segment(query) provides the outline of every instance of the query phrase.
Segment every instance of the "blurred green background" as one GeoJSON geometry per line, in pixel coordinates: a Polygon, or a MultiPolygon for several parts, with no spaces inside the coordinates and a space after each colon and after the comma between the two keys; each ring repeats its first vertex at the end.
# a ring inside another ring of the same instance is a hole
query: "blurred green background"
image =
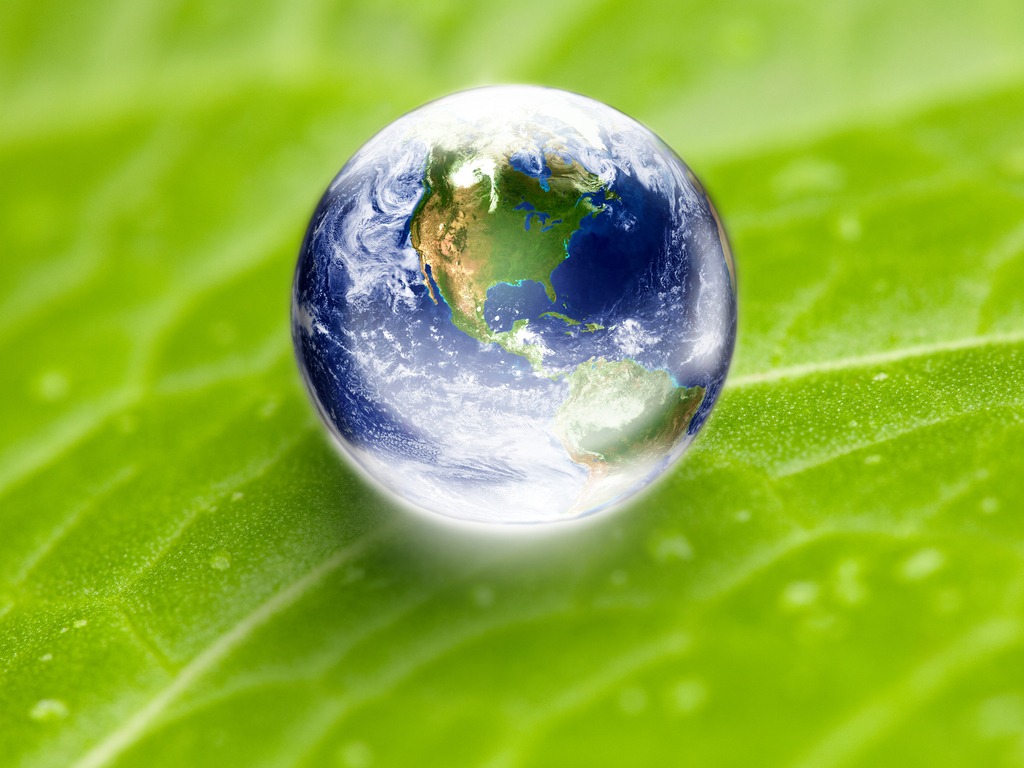
{"type": "Polygon", "coordinates": [[[962,2],[479,3],[175,2],[5,0],[0,7],[0,765],[19,766],[616,766],[1024,766],[1024,123],[1024,8],[1017,0],[962,2]],[[287,317],[291,272],[308,216],[326,183],[363,140],[402,112],[453,90],[493,82],[536,82],[568,88],[608,102],[651,126],[695,168],[716,201],[733,239],[740,276],[740,338],[728,388],[701,438],[668,479],[626,510],[541,537],[459,531],[409,516],[365,486],[332,452],[302,391],[291,355],[287,317]]]}

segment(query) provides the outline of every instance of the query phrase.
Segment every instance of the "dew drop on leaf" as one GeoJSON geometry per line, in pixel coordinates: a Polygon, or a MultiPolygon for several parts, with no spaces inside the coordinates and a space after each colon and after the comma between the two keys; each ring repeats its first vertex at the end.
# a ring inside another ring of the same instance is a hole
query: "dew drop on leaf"
{"type": "Polygon", "coordinates": [[[702,707],[708,695],[707,685],[701,680],[695,678],[683,680],[675,684],[670,691],[669,700],[670,705],[678,714],[688,715],[693,713],[702,707]]]}
{"type": "Polygon", "coordinates": [[[901,566],[900,573],[903,578],[908,581],[917,581],[922,580],[930,576],[941,568],[945,561],[945,555],[939,550],[932,548],[926,548],[909,557],[901,566]]]}
{"type": "Polygon", "coordinates": [[[39,700],[31,709],[29,713],[30,718],[38,722],[52,722],[65,719],[69,715],[69,710],[65,702],[59,699],[51,698],[39,700]]]}
{"type": "Polygon", "coordinates": [[[212,568],[222,571],[227,570],[231,565],[231,555],[227,551],[221,550],[210,557],[209,563],[212,568]]]}

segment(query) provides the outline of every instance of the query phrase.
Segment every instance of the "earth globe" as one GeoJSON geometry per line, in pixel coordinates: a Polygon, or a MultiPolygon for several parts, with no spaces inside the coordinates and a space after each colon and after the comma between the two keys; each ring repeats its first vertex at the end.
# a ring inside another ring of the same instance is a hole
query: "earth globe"
{"type": "Polygon", "coordinates": [[[390,123],[357,151],[333,179],[315,210],[299,254],[292,295],[292,330],[299,368],[317,410],[347,457],[377,483],[416,509],[459,520],[530,525],[575,519],[618,505],[651,484],[676,462],[704,424],[723,386],[734,346],[737,314],[734,266],[722,224],[697,178],[676,154],[649,130],[620,111],[581,95],[536,86],[495,86],[460,92],[427,104],[390,123]]]}

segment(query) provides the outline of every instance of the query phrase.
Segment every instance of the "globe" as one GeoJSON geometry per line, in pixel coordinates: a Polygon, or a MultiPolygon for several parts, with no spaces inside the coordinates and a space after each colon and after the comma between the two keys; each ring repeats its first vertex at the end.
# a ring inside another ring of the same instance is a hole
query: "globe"
{"type": "Polygon", "coordinates": [[[676,462],[706,421],[724,383],[736,335],[736,288],[732,259],[720,220],[697,178],[672,150],[641,124],[600,102],[564,91],[530,86],[497,86],[457,93],[425,105],[391,123],[361,147],[334,178],[313,214],[301,248],[293,288],[292,329],[300,370],[317,410],[347,457],[375,481],[413,508],[460,520],[520,524],[571,520],[616,506],[648,486],[676,462]]]}

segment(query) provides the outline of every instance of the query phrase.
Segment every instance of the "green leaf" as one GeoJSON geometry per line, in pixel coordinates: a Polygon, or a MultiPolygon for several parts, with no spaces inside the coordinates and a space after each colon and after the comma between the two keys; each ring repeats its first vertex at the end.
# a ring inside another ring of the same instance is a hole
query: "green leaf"
{"type": "Polygon", "coordinates": [[[0,7],[0,630],[0,764],[27,766],[402,766],[1024,766],[1024,411],[1024,27],[1018,2],[636,4],[424,4],[11,2],[0,7]],[[616,105],[651,125],[695,167],[713,194],[733,238],[740,275],[741,336],[729,385],[704,434],[673,474],[626,510],[542,535],[514,536],[459,529],[407,514],[364,484],[332,451],[302,390],[290,352],[287,302],[296,249],[318,194],[344,160],[379,126],[430,97],[485,81],[536,81],[574,89],[616,105]]]}

